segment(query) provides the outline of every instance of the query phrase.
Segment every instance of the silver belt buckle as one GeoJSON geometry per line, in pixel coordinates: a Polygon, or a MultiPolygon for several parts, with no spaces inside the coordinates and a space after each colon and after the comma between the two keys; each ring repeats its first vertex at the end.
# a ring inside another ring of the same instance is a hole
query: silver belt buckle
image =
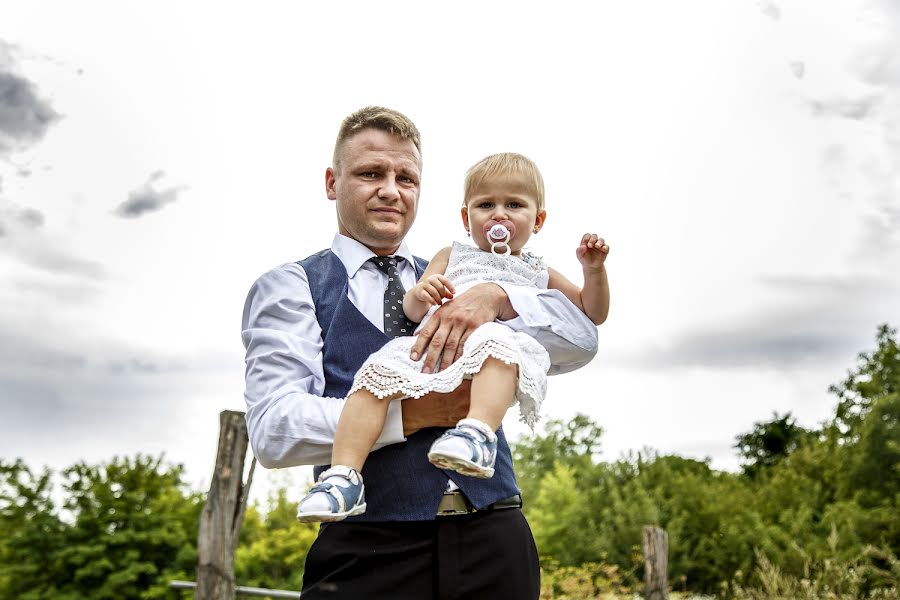
{"type": "Polygon", "coordinates": [[[468,514],[475,511],[473,508],[469,507],[462,492],[458,490],[450,492],[444,492],[441,498],[437,511],[437,516],[451,516],[468,514]]]}

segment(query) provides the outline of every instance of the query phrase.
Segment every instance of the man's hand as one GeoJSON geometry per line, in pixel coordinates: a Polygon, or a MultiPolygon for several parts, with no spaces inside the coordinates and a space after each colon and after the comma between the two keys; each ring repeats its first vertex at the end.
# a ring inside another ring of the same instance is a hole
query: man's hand
{"type": "Polygon", "coordinates": [[[582,238],[581,242],[576,251],[576,256],[582,265],[584,271],[596,272],[604,268],[604,264],[610,250],[604,239],[599,237],[595,234],[590,234],[586,233],[582,238]]]}
{"type": "Polygon", "coordinates": [[[506,320],[517,317],[510,304],[508,297],[501,287],[493,283],[486,283],[474,286],[451,301],[445,302],[429,319],[418,334],[411,351],[411,360],[417,360],[424,352],[425,360],[422,371],[427,374],[433,372],[439,357],[441,361],[439,368],[444,369],[461,356],[464,342],[478,326],[497,319],[506,320]]]}
{"type": "Polygon", "coordinates": [[[469,407],[469,396],[471,384],[471,380],[464,380],[453,392],[445,394],[437,393],[430,393],[417,399],[409,398],[402,400],[401,408],[404,436],[408,436],[422,428],[431,427],[454,427],[458,421],[466,417],[469,407]]]}

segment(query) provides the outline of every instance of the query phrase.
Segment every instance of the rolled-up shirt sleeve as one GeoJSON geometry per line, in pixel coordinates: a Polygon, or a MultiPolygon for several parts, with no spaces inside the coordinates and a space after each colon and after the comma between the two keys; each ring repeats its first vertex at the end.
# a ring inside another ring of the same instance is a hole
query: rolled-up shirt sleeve
{"type": "MultiPolygon", "coordinates": [[[[242,321],[242,338],[246,353],[246,418],[251,446],[261,465],[268,468],[329,463],[335,431],[345,399],[322,396],[325,386],[322,358],[322,332],[317,320],[305,272],[300,265],[291,263],[274,269],[260,277],[251,287],[245,304],[242,321]]],[[[404,441],[399,400],[390,404],[385,427],[374,448],[404,441]]]]}
{"type": "Polygon", "coordinates": [[[518,317],[504,322],[507,326],[533,337],[548,351],[552,363],[548,375],[565,373],[579,368],[591,361],[598,351],[597,327],[582,311],[565,297],[560,291],[551,289],[538,289],[497,282],[506,293],[514,310],[518,313],[518,317]]]}

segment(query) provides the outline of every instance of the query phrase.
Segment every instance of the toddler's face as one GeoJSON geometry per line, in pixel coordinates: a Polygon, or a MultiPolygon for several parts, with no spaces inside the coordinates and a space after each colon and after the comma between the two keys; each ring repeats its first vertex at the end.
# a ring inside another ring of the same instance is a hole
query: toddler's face
{"type": "Polygon", "coordinates": [[[507,173],[486,178],[475,187],[466,201],[466,205],[462,210],[463,223],[470,232],[474,242],[481,250],[490,251],[491,245],[487,232],[498,223],[504,225],[510,232],[509,246],[512,254],[519,254],[532,234],[542,226],[545,216],[545,211],[538,211],[538,202],[531,183],[522,173],[507,173]]]}

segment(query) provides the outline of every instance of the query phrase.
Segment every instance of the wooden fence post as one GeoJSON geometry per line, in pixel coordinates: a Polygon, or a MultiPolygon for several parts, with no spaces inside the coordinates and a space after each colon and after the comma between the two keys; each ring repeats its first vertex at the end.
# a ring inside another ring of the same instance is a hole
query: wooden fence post
{"type": "Polygon", "coordinates": [[[207,499],[200,518],[198,541],[198,562],[195,600],[235,600],[234,553],[237,545],[255,465],[254,458],[246,484],[242,483],[245,460],[249,443],[244,413],[235,411],[222,411],[220,415],[220,429],[216,463],[207,499]]]}
{"type": "Polygon", "coordinates": [[[652,526],[644,526],[642,532],[642,548],[645,562],[644,581],[645,585],[644,596],[645,600],[668,600],[667,562],[668,548],[668,536],[664,529],[652,526]]]}

